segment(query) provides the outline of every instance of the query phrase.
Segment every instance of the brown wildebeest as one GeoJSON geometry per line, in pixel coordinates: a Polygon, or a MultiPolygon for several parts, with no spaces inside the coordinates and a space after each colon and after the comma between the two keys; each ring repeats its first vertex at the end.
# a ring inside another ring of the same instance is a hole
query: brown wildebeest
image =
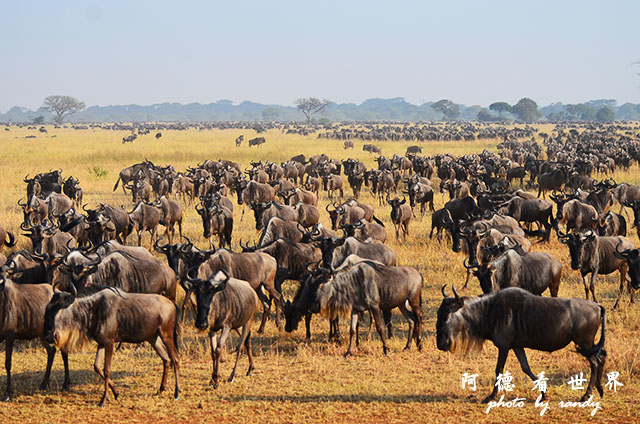
{"type": "Polygon", "coordinates": [[[103,406],[107,400],[109,387],[117,400],[119,394],[110,378],[111,372],[111,361],[116,343],[121,342],[138,344],[146,341],[152,345],[162,360],[163,364],[163,371],[159,393],[164,391],[170,367],[173,367],[175,382],[174,398],[179,399],[179,359],[177,347],[177,306],[170,300],[161,295],[125,293],[115,288],[106,288],[84,297],[78,297],[74,286],[70,285],[71,293],[56,291],[46,308],[44,319],[44,340],[55,345],[63,351],[68,352],[80,348],[91,339],[99,345],[93,369],[104,379],[104,394],[98,406],[103,406]],[[99,365],[104,358],[104,368],[100,370],[99,365]]]}

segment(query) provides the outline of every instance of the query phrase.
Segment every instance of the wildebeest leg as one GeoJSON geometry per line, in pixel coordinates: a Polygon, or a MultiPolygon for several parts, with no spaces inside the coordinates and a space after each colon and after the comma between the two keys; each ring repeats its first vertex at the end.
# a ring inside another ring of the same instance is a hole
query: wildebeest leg
{"type": "Polygon", "coordinates": [[[404,348],[404,350],[409,350],[411,345],[411,341],[414,335],[415,323],[414,314],[408,310],[403,302],[399,307],[401,312],[407,321],[409,326],[407,343],[404,348]]]}
{"type": "Polygon", "coordinates": [[[212,331],[209,336],[210,336],[210,342],[212,362],[213,367],[212,376],[210,381],[210,385],[212,385],[217,389],[218,383],[218,373],[220,358],[220,348],[219,350],[220,345],[216,337],[216,333],[212,331]]]}
{"type": "MultiPolygon", "coordinates": [[[[580,402],[584,402],[589,399],[593,389],[594,385],[598,386],[597,388],[601,398],[603,394],[601,383],[601,376],[604,363],[604,356],[601,361],[598,353],[587,358],[589,362],[590,366],[591,373],[588,385],[585,393],[581,398],[580,402]]],[[[606,351],[604,355],[606,356],[606,351]]]]}
{"type": "Polygon", "coordinates": [[[359,315],[358,316],[358,312],[352,311],[351,315],[350,332],[350,336],[348,348],[344,356],[347,357],[353,354],[353,344],[356,332],[357,332],[359,315]]]}
{"type": "Polygon", "coordinates": [[[383,330],[382,320],[380,314],[380,310],[376,307],[370,309],[371,313],[373,316],[375,322],[376,328],[379,334],[382,341],[383,347],[383,352],[385,356],[388,355],[388,349],[386,337],[383,330]]]}
{"type": "MultiPolygon", "coordinates": [[[[525,352],[523,348],[512,348],[520,364],[522,371],[534,381],[536,381],[537,378],[533,373],[530,368],[525,352]]],[[[542,400],[546,399],[546,391],[542,393],[542,400]]]]}
{"type": "Polygon", "coordinates": [[[310,341],[311,337],[310,327],[311,317],[312,316],[311,312],[309,312],[304,315],[305,323],[306,337],[306,341],[310,341]]]}
{"type": "Polygon", "coordinates": [[[382,312],[384,320],[385,325],[387,329],[388,337],[389,339],[393,338],[392,324],[391,319],[391,310],[383,310],[382,312]]]}
{"type": "Polygon", "coordinates": [[[590,288],[589,286],[592,295],[593,301],[597,303],[597,300],[595,294],[595,285],[596,279],[598,274],[597,271],[593,271],[595,272],[592,272],[590,280],[590,288]]]}
{"type": "Polygon", "coordinates": [[[5,349],[5,367],[7,375],[7,388],[5,398],[4,400],[7,401],[11,400],[13,393],[13,389],[11,376],[12,354],[13,347],[14,341],[14,336],[13,332],[6,335],[5,342],[6,340],[5,349]]]}
{"type": "Polygon", "coordinates": [[[110,343],[105,345],[102,349],[104,353],[104,373],[103,377],[105,381],[104,392],[103,397],[97,406],[103,406],[107,400],[109,387],[111,389],[116,400],[117,398],[117,392],[113,383],[110,378],[111,366],[111,362],[113,354],[114,348],[114,343],[110,343]]]}
{"type": "Polygon", "coordinates": [[[160,357],[163,363],[163,371],[160,386],[156,394],[160,394],[165,390],[169,369],[171,365],[168,350],[163,340],[159,334],[151,344],[154,349],[160,357]]]}
{"type": "Polygon", "coordinates": [[[597,364],[598,364],[597,370],[597,374],[595,384],[599,394],[601,398],[603,395],[602,381],[602,377],[606,360],[607,353],[605,349],[601,349],[600,353],[596,355],[597,364]]]}
{"type": "Polygon", "coordinates": [[[62,388],[63,391],[68,391],[71,384],[70,377],[69,368],[68,357],[68,353],[64,351],[61,351],[61,355],[63,360],[64,370],[64,380],[62,388]]]}
{"type": "Polygon", "coordinates": [[[270,314],[271,302],[267,298],[261,287],[262,286],[258,286],[255,291],[259,299],[263,306],[263,314],[260,326],[258,330],[258,334],[262,334],[264,331],[265,324],[270,314]]]}
{"type": "Polygon", "coordinates": [[[585,292],[585,297],[588,301],[589,297],[589,287],[587,281],[587,274],[582,274],[583,283],[585,292]]]}
{"type": "MultiPolygon", "coordinates": [[[[275,301],[275,305],[276,325],[281,332],[282,329],[281,316],[283,308],[283,304],[281,292],[276,289],[275,284],[275,275],[271,281],[262,282],[263,287],[275,301]]],[[[263,326],[261,323],[261,329],[263,326]]],[[[260,333],[260,329],[258,332],[260,333]]]]}
{"type": "MultiPolygon", "coordinates": [[[[498,375],[501,374],[504,369],[509,350],[504,348],[499,348],[497,363],[495,371],[496,379],[497,380],[498,375]]],[[[490,401],[495,399],[498,390],[498,386],[494,384],[494,387],[491,393],[488,397],[484,399],[483,403],[487,403],[490,401]]]]}
{"type": "Polygon", "coordinates": [[[246,347],[249,363],[249,367],[247,371],[246,376],[250,376],[254,368],[252,349],[251,340],[251,333],[250,330],[245,341],[245,349],[246,347]]]}
{"type": "Polygon", "coordinates": [[[242,354],[246,341],[250,335],[250,324],[249,322],[243,326],[239,344],[238,344],[235,363],[231,374],[227,382],[233,382],[234,380],[239,359],[242,354]]]}
{"type": "Polygon", "coordinates": [[[52,365],[55,355],[56,350],[54,346],[47,344],[43,342],[45,348],[47,352],[47,363],[43,380],[39,387],[40,390],[44,390],[48,388],[49,384],[50,374],[52,365]]]}
{"type": "Polygon", "coordinates": [[[142,234],[142,230],[141,229],[137,231],[138,239],[138,247],[142,246],[141,245],[142,234]]]}
{"type": "Polygon", "coordinates": [[[468,285],[468,283],[470,279],[471,273],[471,269],[467,269],[466,272],[466,278],[465,283],[462,288],[462,289],[466,289],[468,285]]]}
{"type": "MultiPolygon", "coordinates": [[[[182,303],[181,308],[182,313],[181,314],[180,321],[182,322],[186,313],[186,309],[187,303],[191,300],[192,292],[189,290],[185,290],[185,296],[182,303]]],[[[193,305],[193,302],[190,302],[194,307],[194,311],[196,309],[195,305],[193,305]]]]}

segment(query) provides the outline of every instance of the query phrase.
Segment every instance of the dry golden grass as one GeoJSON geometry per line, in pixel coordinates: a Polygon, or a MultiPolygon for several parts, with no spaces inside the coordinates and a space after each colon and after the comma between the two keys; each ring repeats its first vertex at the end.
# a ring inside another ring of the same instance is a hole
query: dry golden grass
{"type": "MultiPolygon", "coordinates": [[[[390,341],[392,353],[384,358],[377,335],[370,341],[363,341],[354,358],[342,359],[346,346],[326,343],[328,326],[324,318],[313,317],[313,341],[305,344],[302,326],[295,334],[278,333],[270,321],[264,335],[254,335],[256,369],[252,377],[245,377],[246,357],[240,360],[239,375],[234,383],[223,383],[216,391],[208,386],[212,365],[205,336],[194,329],[191,310],[182,329],[181,352],[182,400],[174,401],[169,393],[153,397],[160,380],[161,362],[149,346],[125,347],[114,356],[112,376],[122,395],[102,409],[95,407],[104,386],[92,368],[94,350],[71,355],[71,393],[61,393],[62,365],[58,355],[55,360],[50,391],[37,391],[45,363],[45,353],[39,342],[18,343],[12,360],[16,396],[13,402],[0,404],[2,422],[258,422],[534,422],[540,419],[534,405],[535,391],[512,354],[505,368],[515,376],[516,390],[505,398],[525,397],[524,409],[495,409],[487,415],[481,401],[491,389],[497,351],[489,342],[483,352],[462,358],[435,349],[435,315],[441,299],[440,285],[455,283],[461,288],[464,279],[463,256],[452,253],[448,242],[429,241],[430,216],[412,221],[407,243],[396,243],[390,223],[388,206],[380,207],[367,192],[362,199],[376,207],[376,215],[385,222],[400,264],[416,267],[426,277],[423,296],[424,326],[424,350],[402,352],[407,328],[402,316],[394,312],[395,338],[390,341]],[[460,381],[462,373],[479,373],[478,392],[461,390],[460,381]]],[[[344,152],[342,142],[268,132],[266,145],[260,148],[235,148],[234,139],[243,132],[246,139],[254,136],[254,131],[164,131],[159,142],[151,135],[143,136],[131,144],[120,144],[125,132],[48,128],[49,134],[14,128],[0,132],[0,144],[3,154],[0,184],[0,224],[16,233],[22,218],[16,201],[25,194],[24,175],[62,167],[64,176],[73,175],[80,179],[88,205],[102,202],[131,207],[130,197],[112,189],[120,169],[147,158],[158,164],[173,164],[178,171],[207,159],[223,158],[248,164],[250,160],[267,159],[280,162],[300,152],[308,155],[324,153],[336,158],[354,157],[373,165],[373,156],[361,150],[363,142],[356,142],[356,149],[344,152]],[[32,133],[37,139],[23,138],[32,133]]],[[[555,353],[527,352],[534,373],[545,371],[550,380],[551,409],[543,419],[558,421],[630,422],[636,417],[640,368],[640,306],[630,304],[627,297],[617,312],[611,309],[618,292],[616,276],[600,277],[596,289],[600,300],[607,309],[607,371],[618,371],[624,386],[615,393],[607,391],[594,418],[585,409],[559,409],[558,400],[578,400],[581,394],[565,384],[570,375],[589,371],[587,362],[569,347],[555,353]]],[[[549,245],[535,245],[561,259],[565,270],[559,295],[567,297],[585,296],[578,274],[570,269],[567,249],[553,238],[549,245]]],[[[484,140],[473,142],[438,142],[423,144],[424,154],[451,152],[457,155],[496,149],[496,141],[484,140]]],[[[200,218],[191,205],[185,207],[184,233],[205,248],[200,218]]],[[[252,213],[240,223],[240,208],[235,209],[234,250],[239,240],[256,240],[252,213]]],[[[409,142],[379,143],[384,155],[403,154],[409,142]]],[[[640,183],[637,165],[628,172],[616,174],[616,180],[640,183]]],[[[480,291],[476,282],[472,282],[465,295],[477,295],[480,291]]],[[[232,362],[228,360],[221,367],[224,379],[230,373],[232,362]]],[[[284,288],[289,297],[296,287],[289,281],[284,288]]],[[[446,199],[438,192],[435,207],[441,207],[446,199]]],[[[2,372],[0,389],[3,393],[7,378],[2,372]]],[[[18,248],[30,247],[22,236],[18,248]]],[[[323,222],[328,222],[324,207],[320,207],[323,222]]],[[[342,338],[349,335],[343,323],[342,338]]],[[[631,239],[639,242],[634,230],[631,239]]],[[[143,242],[148,246],[148,234],[143,242]]]]}

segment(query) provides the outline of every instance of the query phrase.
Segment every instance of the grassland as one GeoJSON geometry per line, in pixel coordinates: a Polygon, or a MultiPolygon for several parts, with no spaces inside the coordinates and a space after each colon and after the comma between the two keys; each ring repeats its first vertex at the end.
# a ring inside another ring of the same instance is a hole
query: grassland
{"type": "MultiPolygon", "coordinates": [[[[541,421],[558,422],[632,422],[638,415],[637,403],[640,393],[640,305],[631,305],[627,296],[618,311],[611,310],[618,292],[617,276],[599,277],[596,289],[600,300],[607,309],[607,371],[618,371],[623,385],[616,393],[606,391],[595,417],[590,416],[591,409],[559,409],[558,400],[579,400],[581,392],[571,390],[565,380],[580,372],[588,373],[588,363],[569,348],[550,354],[535,352],[527,353],[534,373],[544,371],[549,378],[551,409],[541,418],[533,405],[536,395],[512,354],[505,368],[515,376],[516,389],[505,398],[527,398],[523,409],[495,409],[488,414],[480,401],[491,390],[497,350],[488,343],[482,352],[464,358],[438,351],[435,345],[435,315],[441,299],[440,286],[446,283],[461,286],[465,275],[461,255],[452,253],[448,242],[429,241],[430,219],[428,215],[412,222],[407,243],[397,243],[392,236],[389,245],[397,251],[399,263],[416,267],[425,277],[423,300],[425,341],[423,351],[402,352],[407,327],[399,313],[393,313],[397,337],[390,342],[392,353],[384,358],[378,337],[362,343],[354,358],[342,359],[346,346],[326,342],[328,326],[325,319],[313,318],[313,341],[305,344],[303,329],[293,334],[278,333],[271,321],[264,334],[255,336],[256,369],[252,377],[245,377],[246,357],[240,361],[240,377],[213,390],[208,385],[212,365],[204,335],[193,329],[193,314],[188,312],[181,343],[183,398],[175,402],[170,395],[152,396],[160,382],[161,362],[149,346],[125,347],[114,356],[112,379],[121,390],[120,398],[101,409],[96,407],[103,385],[92,369],[94,350],[71,354],[72,386],[70,393],[61,393],[62,363],[57,355],[50,390],[42,392],[37,390],[45,364],[45,353],[39,342],[19,343],[13,357],[13,373],[16,396],[12,402],[0,404],[1,422],[224,422],[228,423],[277,422],[534,422],[541,421]],[[479,373],[478,391],[462,390],[460,380],[463,373],[479,373]]],[[[131,207],[131,199],[120,190],[112,191],[119,169],[147,158],[158,164],[173,164],[178,171],[207,159],[228,159],[248,164],[250,160],[268,159],[279,162],[299,153],[309,155],[323,153],[336,158],[355,157],[372,166],[374,157],[361,150],[363,142],[357,142],[354,151],[343,151],[341,142],[267,132],[267,144],[258,149],[234,148],[234,139],[243,132],[248,139],[254,131],[165,131],[159,141],[149,134],[130,144],[121,145],[122,131],[49,129],[48,134],[12,127],[10,131],[1,131],[0,225],[16,233],[22,217],[16,201],[25,195],[24,175],[62,167],[64,176],[73,175],[80,179],[88,205],[102,202],[131,207]],[[23,138],[33,133],[35,139],[23,138]]],[[[564,273],[559,295],[566,297],[585,296],[578,274],[570,269],[567,248],[553,239],[548,245],[535,245],[534,249],[548,251],[563,261],[564,273]]],[[[436,142],[423,144],[424,154],[451,152],[456,155],[496,149],[496,141],[481,140],[474,142],[436,142]]],[[[205,247],[200,218],[191,205],[185,207],[184,233],[205,247]]],[[[257,239],[252,214],[241,220],[238,207],[233,241],[257,239]]],[[[384,156],[404,152],[409,142],[380,142],[384,156]]],[[[376,213],[391,229],[388,206],[379,207],[367,192],[363,199],[376,207],[376,213]]],[[[615,174],[617,180],[640,184],[637,165],[628,172],[615,174]]],[[[477,295],[480,290],[474,282],[464,294],[477,295]]],[[[222,365],[223,378],[229,374],[232,364],[228,361],[222,365]]],[[[290,297],[296,285],[285,282],[286,293],[290,297]]],[[[436,208],[444,205],[445,197],[437,193],[436,208]]],[[[0,378],[0,391],[4,391],[6,377],[3,371],[0,378]]],[[[17,248],[29,247],[22,236],[17,248]]],[[[323,206],[321,221],[329,222],[323,206]]],[[[630,236],[638,246],[636,231],[630,236]]]]}

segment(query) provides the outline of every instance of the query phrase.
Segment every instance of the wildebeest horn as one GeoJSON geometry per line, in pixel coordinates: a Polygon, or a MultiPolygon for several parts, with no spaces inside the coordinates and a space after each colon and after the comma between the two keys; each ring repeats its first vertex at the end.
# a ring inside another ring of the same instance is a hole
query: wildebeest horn
{"type": "Polygon", "coordinates": [[[23,208],[27,206],[27,205],[26,201],[25,203],[21,203],[21,200],[23,199],[19,199],[17,203],[19,206],[23,207],[23,208]]]}
{"type": "Polygon", "coordinates": [[[27,174],[24,179],[25,184],[26,183],[28,183],[32,180],[28,178],[29,176],[29,174],[27,174]]]}
{"type": "Polygon", "coordinates": [[[629,256],[630,251],[631,253],[631,249],[627,249],[623,251],[620,251],[619,248],[623,241],[624,240],[619,240],[615,248],[615,252],[614,252],[616,256],[617,257],[621,259],[627,259],[629,256]]]}
{"type": "Polygon", "coordinates": [[[90,210],[87,209],[87,204],[84,204],[82,207],[82,208],[85,212],[90,213],[90,210]]]}
{"type": "Polygon", "coordinates": [[[489,229],[490,229],[488,224],[486,222],[482,221],[479,222],[479,223],[483,228],[483,230],[477,230],[476,233],[479,237],[481,237],[488,233],[489,229]]]}
{"type": "Polygon", "coordinates": [[[452,286],[452,290],[456,299],[460,299],[460,297],[456,291],[455,289],[455,285],[453,283],[452,286]]]}
{"type": "Polygon", "coordinates": [[[476,265],[468,265],[468,258],[465,258],[463,261],[463,266],[467,269],[471,269],[478,268],[478,266],[476,265]]]}
{"type": "Polygon", "coordinates": [[[162,246],[159,245],[160,240],[161,240],[165,237],[163,236],[162,236],[156,240],[154,244],[154,249],[159,252],[165,252],[167,251],[170,244],[168,243],[162,246]]]}
{"type": "Polygon", "coordinates": [[[77,290],[73,282],[71,282],[69,283],[70,295],[71,293],[73,297],[76,297],[77,295],[77,290]]]}
{"type": "Polygon", "coordinates": [[[446,299],[451,298],[446,294],[445,290],[446,284],[445,284],[441,287],[441,291],[442,293],[444,298],[446,299]]]}

